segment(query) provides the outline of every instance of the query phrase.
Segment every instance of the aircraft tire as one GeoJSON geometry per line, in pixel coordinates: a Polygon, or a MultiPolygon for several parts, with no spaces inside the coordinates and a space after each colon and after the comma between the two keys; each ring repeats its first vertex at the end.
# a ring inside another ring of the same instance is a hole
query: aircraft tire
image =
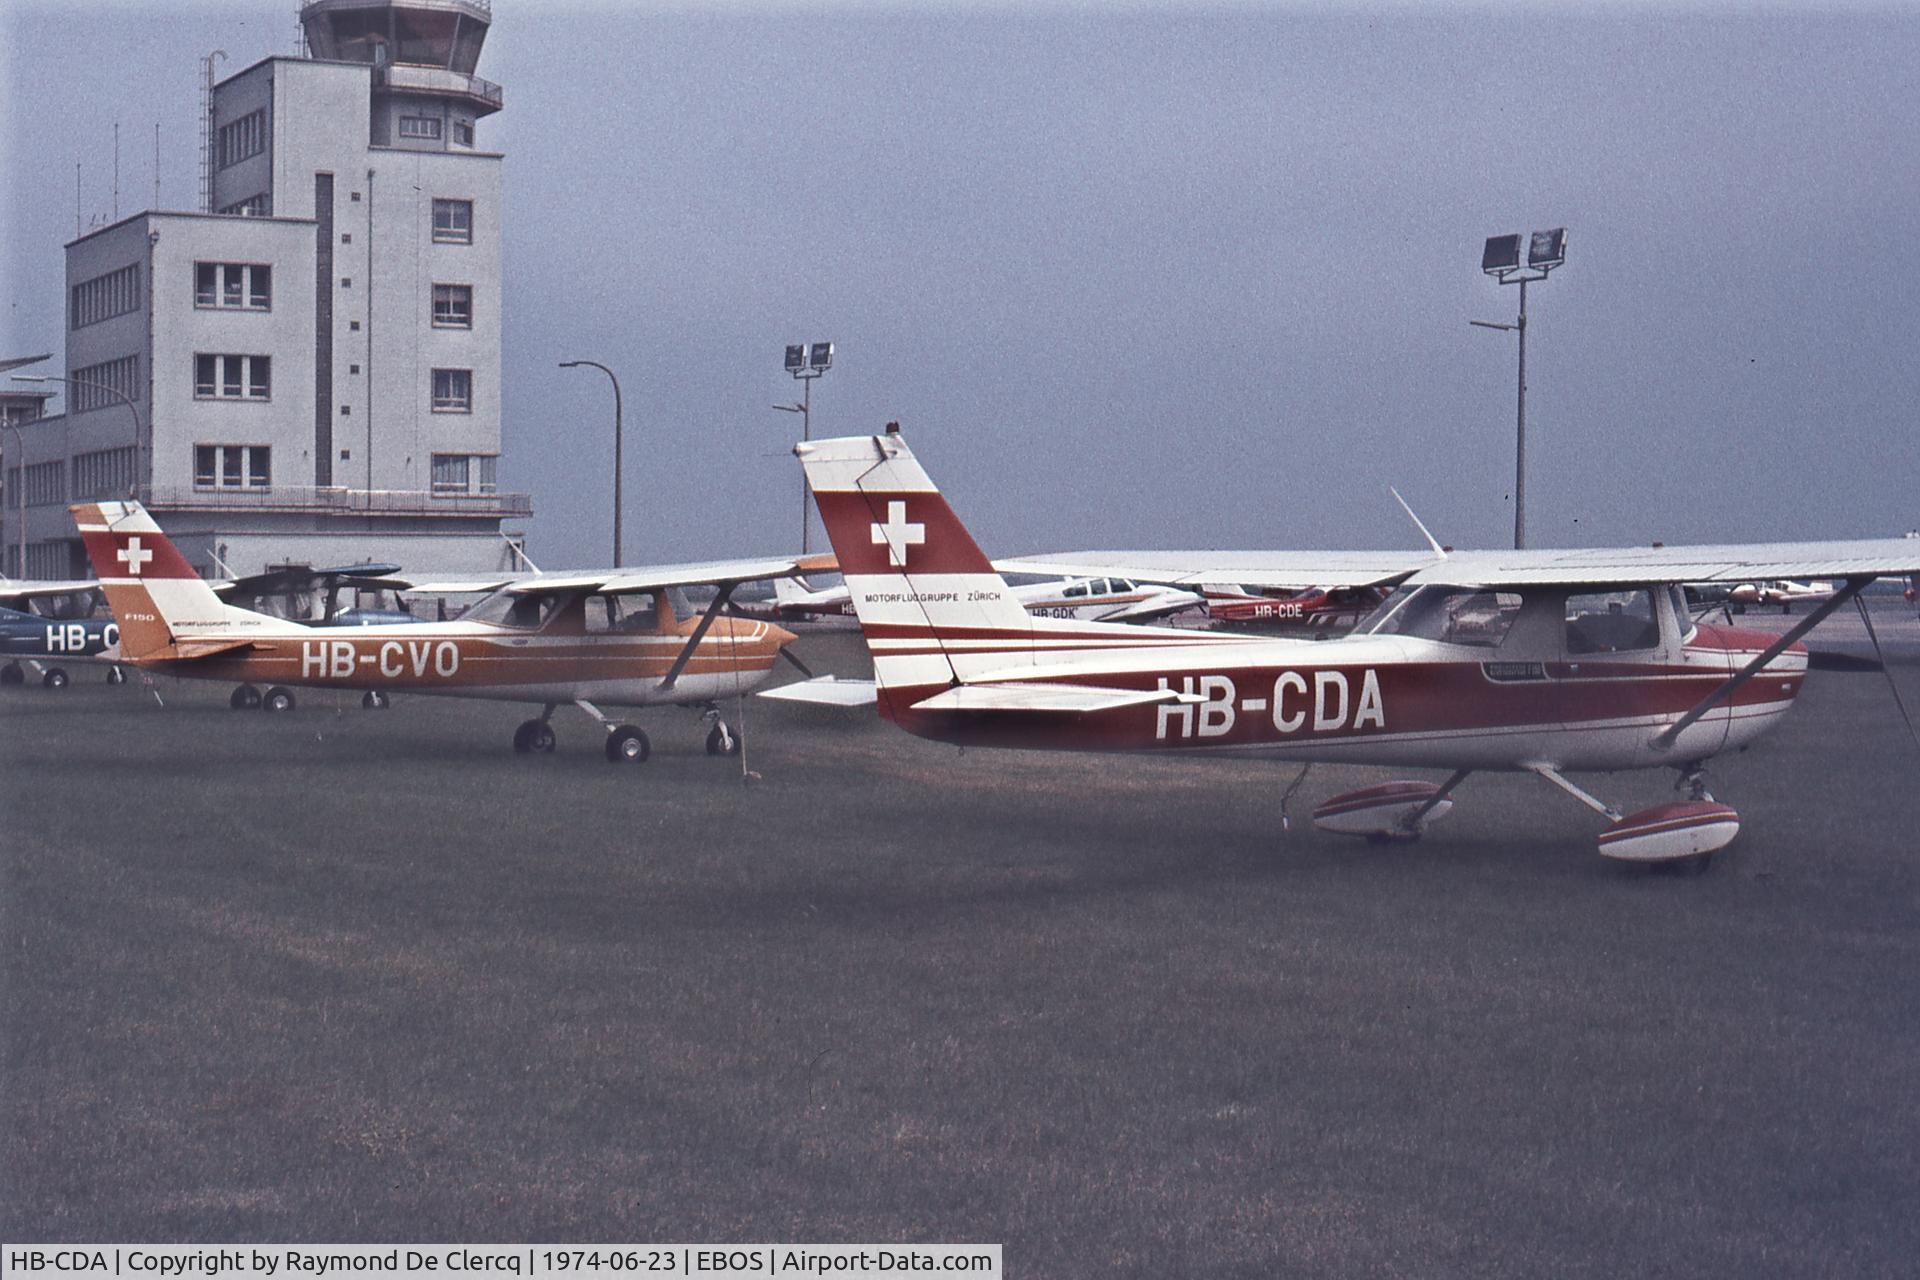
{"type": "Polygon", "coordinates": [[[732,732],[723,724],[715,724],[707,736],[705,748],[708,755],[732,757],[738,755],[741,749],[741,736],[736,732],[732,732]]]}
{"type": "Polygon", "coordinates": [[[516,730],[513,741],[516,753],[525,754],[533,752],[552,753],[557,745],[557,738],[550,724],[540,719],[531,719],[521,724],[516,730]]]}
{"type": "Polygon", "coordinates": [[[390,697],[382,691],[376,690],[369,690],[363,694],[362,704],[364,709],[390,709],[390,697]]]}
{"type": "Polygon", "coordinates": [[[260,695],[258,690],[249,684],[243,684],[235,689],[230,698],[230,708],[237,710],[251,709],[260,706],[260,695]]]}
{"type": "Polygon", "coordinates": [[[49,670],[44,674],[42,682],[44,687],[55,689],[65,688],[70,682],[70,678],[64,670],[56,667],[49,670]]]}
{"type": "Polygon", "coordinates": [[[292,691],[284,687],[276,686],[271,688],[261,697],[260,704],[262,709],[274,713],[290,711],[295,708],[296,700],[292,691]]]}
{"type": "Polygon", "coordinates": [[[17,662],[11,662],[0,668],[0,685],[19,685],[24,683],[24,671],[17,662]]]}
{"type": "Polygon", "coordinates": [[[109,667],[106,677],[106,682],[110,685],[121,685],[126,683],[127,677],[124,669],[116,665],[109,667]]]}
{"type": "Polygon", "coordinates": [[[650,742],[643,730],[631,725],[620,725],[607,734],[605,749],[608,762],[636,764],[646,763],[650,756],[650,742]]]}

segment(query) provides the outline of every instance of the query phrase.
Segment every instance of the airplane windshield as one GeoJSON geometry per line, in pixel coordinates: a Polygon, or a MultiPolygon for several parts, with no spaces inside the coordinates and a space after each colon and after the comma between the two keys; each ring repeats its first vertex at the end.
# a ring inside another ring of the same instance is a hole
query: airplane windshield
{"type": "Polygon", "coordinates": [[[504,587],[477,602],[461,616],[462,620],[520,629],[535,629],[550,616],[558,600],[558,596],[518,593],[504,587]]]}
{"type": "Polygon", "coordinates": [[[1503,640],[1521,606],[1518,593],[1438,586],[1423,586],[1396,590],[1358,629],[1363,634],[1397,635],[1461,645],[1495,647],[1503,640]]]}

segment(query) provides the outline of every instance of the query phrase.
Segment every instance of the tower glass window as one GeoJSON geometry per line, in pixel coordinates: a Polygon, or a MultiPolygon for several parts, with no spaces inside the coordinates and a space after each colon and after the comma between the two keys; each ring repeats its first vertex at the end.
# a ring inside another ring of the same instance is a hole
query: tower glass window
{"type": "Polygon", "coordinates": [[[438,140],[442,133],[441,121],[435,117],[413,116],[400,116],[399,121],[399,136],[403,138],[426,140],[438,140]]]}

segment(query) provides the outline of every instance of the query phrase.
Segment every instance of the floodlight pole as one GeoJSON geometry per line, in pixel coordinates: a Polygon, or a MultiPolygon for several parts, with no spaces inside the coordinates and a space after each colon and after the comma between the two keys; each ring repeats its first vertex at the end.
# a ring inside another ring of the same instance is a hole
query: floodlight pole
{"type": "Polygon", "coordinates": [[[560,361],[562,369],[586,366],[596,368],[607,374],[612,383],[615,402],[614,450],[613,523],[612,533],[613,547],[613,568],[622,566],[622,516],[623,498],[622,491],[623,469],[622,442],[622,397],[617,377],[610,368],[598,362],[587,360],[560,361]]]}
{"type": "Polygon", "coordinates": [[[1528,279],[1522,278],[1519,285],[1519,309],[1516,327],[1518,338],[1518,370],[1514,549],[1524,549],[1526,545],[1525,500],[1526,465],[1526,304],[1528,279]]]}
{"type": "MultiPolygon", "coordinates": [[[[812,381],[825,373],[831,364],[832,343],[810,343],[788,348],[788,372],[803,383],[803,401],[798,405],[774,405],[775,409],[801,413],[803,421],[803,442],[810,441],[810,395],[812,381]],[[797,350],[806,353],[803,358],[792,354],[797,350]]],[[[810,553],[810,514],[812,499],[811,492],[803,474],[800,484],[802,536],[801,548],[803,556],[810,553]]]]}
{"type": "Polygon", "coordinates": [[[1534,233],[1525,266],[1519,261],[1519,236],[1489,238],[1482,266],[1483,273],[1494,276],[1500,284],[1518,283],[1520,290],[1519,311],[1516,323],[1471,320],[1472,325],[1518,333],[1514,539],[1515,550],[1526,548],[1525,490],[1526,482],[1526,366],[1527,284],[1544,278],[1565,260],[1565,228],[1534,233]]]}

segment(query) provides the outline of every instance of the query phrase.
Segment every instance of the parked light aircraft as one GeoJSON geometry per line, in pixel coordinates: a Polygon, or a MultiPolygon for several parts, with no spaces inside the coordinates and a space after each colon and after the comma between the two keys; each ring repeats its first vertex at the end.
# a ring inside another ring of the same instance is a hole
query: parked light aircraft
{"type": "Polygon", "coordinates": [[[137,502],[104,502],[70,508],[119,626],[124,660],[185,677],[266,684],[260,705],[273,712],[292,708],[297,686],[474,697],[545,704],[541,715],[520,725],[513,738],[516,752],[552,752],[556,739],[549,717],[562,703],[576,705],[605,727],[608,760],[643,762],[651,751],[645,732],[607,717],[599,707],[692,704],[705,710],[709,754],[736,754],[740,740],[721,716],[716,700],[759,685],[793,635],[777,626],[719,616],[738,583],[795,573],[797,561],[778,558],[531,576],[507,582],[456,621],[404,623],[324,630],[223,604],[137,502]],[[668,589],[694,584],[718,585],[713,603],[697,618],[676,618],[668,589]]]}
{"type": "MultiPolygon", "coordinates": [[[[1131,576],[1176,580],[1272,580],[1301,572],[1397,587],[1356,635],[1320,642],[1034,618],[1021,608],[898,434],[803,443],[798,452],[872,651],[881,713],[912,733],[958,744],[1102,751],[1159,750],[1447,769],[1445,782],[1398,781],[1347,793],[1317,807],[1320,828],[1383,838],[1413,838],[1450,808],[1452,793],[1475,771],[1532,772],[1605,816],[1600,853],[1645,863],[1707,856],[1735,837],[1739,815],[1707,792],[1704,766],[1714,754],[1746,745],[1784,716],[1806,675],[1801,636],[1879,575],[1920,570],[1920,547],[1907,540],[1718,547],[1461,553],[1191,553],[1133,554],[1131,576]],[[1818,574],[1844,579],[1844,589],[1779,637],[1693,623],[1676,584],[1818,574]],[[1686,798],[1626,816],[1566,778],[1567,771],[1665,767],[1677,770],[1686,798]]],[[[844,702],[845,681],[820,698],[844,702]]],[[[807,698],[807,684],[777,692],[807,698]]]]}
{"type": "Polygon", "coordinates": [[[1734,585],[1727,592],[1726,599],[1734,605],[1743,607],[1753,605],[1765,606],[1778,605],[1783,613],[1791,613],[1794,603],[1816,605],[1830,599],[1837,589],[1831,581],[1800,582],[1783,579],[1744,582],[1734,585]]]}
{"type": "Polygon", "coordinates": [[[59,689],[71,683],[66,663],[80,661],[105,665],[108,684],[124,684],[127,675],[109,652],[117,642],[118,628],[110,617],[89,616],[97,603],[97,583],[92,580],[22,581],[0,578],[0,651],[8,660],[0,668],[0,685],[22,685],[26,678],[22,658],[35,667],[44,686],[59,689]]]}

